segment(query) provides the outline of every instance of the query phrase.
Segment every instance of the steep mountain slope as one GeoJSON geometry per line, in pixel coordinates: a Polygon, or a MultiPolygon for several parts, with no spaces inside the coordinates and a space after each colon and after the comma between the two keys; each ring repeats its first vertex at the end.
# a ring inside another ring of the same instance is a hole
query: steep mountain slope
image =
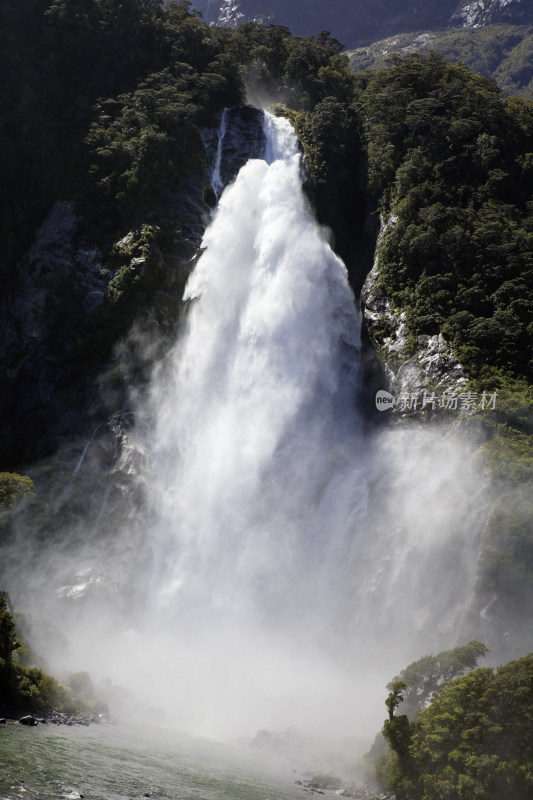
{"type": "MultiPolygon", "coordinates": [[[[211,172],[226,107],[241,121],[223,146],[223,183],[232,179],[235,163],[227,170],[227,158],[246,157],[242,134],[253,137],[259,112],[244,105],[246,78],[256,78],[278,100],[277,113],[288,116],[296,127],[307,157],[307,191],[320,223],[332,229],[335,251],[348,263],[352,284],[358,292],[371,265],[381,218],[373,281],[365,293],[366,351],[381,359],[380,386],[393,390],[395,378],[411,404],[407,421],[396,415],[397,431],[429,430],[436,419],[455,420],[458,432],[476,445],[488,488],[479,499],[481,512],[459,529],[475,540],[481,532],[474,599],[465,610],[463,628],[490,645],[495,658],[521,654],[533,645],[533,104],[519,98],[504,100],[494,83],[434,55],[407,54],[389,70],[351,72],[337,42],[324,35],[317,41],[292,36],[287,29],[251,24],[210,28],[179,3],[161,8],[151,0],[2,0],[0,25],[5,30],[0,91],[0,143],[4,154],[0,172],[0,469],[29,472],[35,483],[35,496],[6,471],[0,479],[0,586],[24,596],[37,569],[49,590],[49,566],[70,550],[78,572],[61,564],[60,602],[77,603],[84,595],[127,615],[141,605],[151,582],[135,580],[137,565],[144,570],[153,563],[146,535],[146,486],[132,478],[136,461],[151,461],[149,451],[135,448],[135,399],[146,392],[146,376],[181,323],[183,287],[200,246],[219,188],[211,172]],[[413,374],[416,358],[437,366],[453,351],[464,372],[452,398],[427,376],[422,393],[403,379],[413,374]],[[130,571],[79,570],[79,562],[95,543],[131,556],[130,571]]],[[[445,578],[438,584],[407,564],[406,594],[415,582],[430,595],[454,595],[445,578]]],[[[382,558],[369,569],[368,604],[375,602],[374,574],[386,585],[403,558],[382,558]]],[[[369,28],[382,18],[392,25],[393,2],[359,3],[360,18],[369,28]]],[[[454,15],[457,3],[430,3],[420,13],[445,27],[454,15]]],[[[525,10],[525,3],[478,3],[469,18],[474,25],[484,18],[472,15],[525,10]]],[[[397,495],[379,491],[374,485],[369,500],[394,509],[397,495]]],[[[416,483],[417,497],[438,470],[438,457],[416,483]]],[[[245,3],[224,3],[225,22],[234,23],[245,3]]],[[[408,637],[420,616],[403,616],[397,635],[408,637]]],[[[386,525],[392,549],[409,524],[386,525]]],[[[369,430],[387,430],[374,405],[369,430]]],[[[412,28],[410,14],[396,15],[396,25],[412,28]]],[[[444,482],[448,506],[456,505],[452,484],[444,482]]],[[[462,559],[453,550],[447,554],[449,571],[462,559]]],[[[435,530],[433,505],[427,531],[435,530]]],[[[403,476],[388,459],[387,471],[403,476]]],[[[442,564],[438,546],[431,563],[442,564]]],[[[181,680],[172,659],[173,682],[181,680]]]]}
{"type": "Polygon", "coordinates": [[[429,0],[423,4],[398,0],[333,0],[327,4],[304,0],[206,0],[201,0],[193,5],[203,13],[205,20],[211,24],[234,25],[247,20],[254,20],[287,26],[297,35],[317,34],[322,30],[328,30],[348,47],[364,44],[398,33],[426,29],[437,30],[453,27],[476,27],[497,23],[522,24],[533,21],[533,9],[527,0],[478,0],[474,2],[451,0],[429,0]]]}
{"type": "Polygon", "coordinates": [[[349,53],[351,66],[356,71],[370,67],[377,68],[385,66],[393,53],[402,55],[415,52],[424,53],[432,50],[440,53],[453,62],[461,62],[473,71],[496,80],[506,95],[519,95],[533,99],[533,26],[489,25],[485,27],[472,27],[442,31],[430,31],[400,34],[379,41],[369,46],[359,48],[349,53]]]}

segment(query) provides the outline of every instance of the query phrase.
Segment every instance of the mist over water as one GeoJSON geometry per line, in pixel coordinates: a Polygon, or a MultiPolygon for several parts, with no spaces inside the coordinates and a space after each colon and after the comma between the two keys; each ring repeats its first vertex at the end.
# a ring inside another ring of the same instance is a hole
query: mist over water
{"type": "MultiPolygon", "coordinates": [[[[265,158],[250,160],[223,193],[203,242],[203,252],[187,284],[185,299],[190,302],[185,330],[166,359],[155,368],[148,397],[139,402],[121,468],[131,473],[147,500],[141,517],[135,510],[104,543],[95,531],[113,497],[107,487],[76,556],[82,566],[85,559],[116,583],[127,572],[137,576],[139,603],[117,614],[118,594],[108,593],[107,606],[89,604],[68,626],[73,666],[131,689],[143,704],[163,707],[168,720],[184,730],[220,736],[252,735],[260,728],[279,730],[289,726],[335,735],[374,735],[384,718],[385,683],[412,660],[463,642],[469,628],[465,615],[472,595],[486,499],[466,439],[431,427],[388,427],[368,432],[356,406],[360,382],[360,319],[344,266],[333,252],[303,197],[300,148],[289,121],[265,114],[265,158]],[[136,549],[142,527],[144,546],[136,549]]],[[[51,585],[54,568],[54,553],[47,564],[51,585]]],[[[220,181],[220,160],[213,167],[220,181]]]]}

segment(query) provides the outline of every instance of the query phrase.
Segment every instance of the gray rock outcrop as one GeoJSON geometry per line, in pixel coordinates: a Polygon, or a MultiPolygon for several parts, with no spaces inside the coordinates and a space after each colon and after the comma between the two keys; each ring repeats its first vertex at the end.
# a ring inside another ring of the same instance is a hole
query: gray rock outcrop
{"type": "MultiPolygon", "coordinates": [[[[143,241],[142,226],[122,237],[115,246],[121,260],[118,264],[83,236],[81,219],[71,199],[56,203],[37,231],[32,245],[19,263],[17,284],[4,293],[0,310],[0,437],[7,447],[3,455],[4,467],[24,461],[33,461],[54,452],[63,439],[82,430],[90,431],[122,408],[127,400],[127,386],[132,372],[141,372],[148,364],[134,365],[131,352],[120,364],[121,353],[113,351],[112,335],[125,336],[134,320],[149,330],[151,339],[174,333],[184,284],[200,246],[215,198],[206,198],[218,143],[219,127],[204,131],[205,169],[185,175],[170,197],[168,213],[176,227],[176,252],[162,252],[156,244],[143,241]],[[114,333],[116,314],[107,307],[107,315],[99,316],[108,296],[122,293],[121,272],[125,266],[139,279],[153,274],[149,289],[133,290],[131,312],[122,304],[118,312],[124,316],[123,331],[114,333]],[[82,342],[86,359],[95,339],[110,338],[107,356],[94,355],[91,375],[73,355],[82,342]],[[95,393],[95,376],[113,373],[113,377],[95,393]]],[[[255,108],[243,106],[228,110],[220,169],[222,186],[233,180],[242,165],[252,156],[261,157],[264,147],[263,114],[255,108]]]]}
{"type": "Polygon", "coordinates": [[[40,432],[67,411],[57,408],[57,386],[65,377],[64,359],[78,336],[84,319],[97,309],[112,274],[103,261],[101,251],[75,239],[80,220],[71,201],[57,202],[38,230],[32,245],[19,264],[17,285],[4,295],[0,312],[0,433],[3,440],[9,442],[15,434],[18,425],[30,426],[29,438],[36,440],[40,432]]]}
{"type": "Polygon", "coordinates": [[[466,27],[479,27],[491,24],[510,22],[517,24],[527,21],[528,11],[526,0],[476,0],[466,2],[462,0],[451,19],[452,24],[459,23],[466,27]]]}
{"type": "MultiPolygon", "coordinates": [[[[464,370],[454,353],[453,349],[441,334],[415,336],[408,326],[406,313],[393,307],[379,283],[379,260],[377,255],[373,267],[366,279],[361,294],[361,305],[365,337],[372,344],[374,362],[366,369],[373,373],[373,389],[387,389],[397,398],[403,398],[404,402],[396,403],[392,411],[397,414],[425,409],[437,413],[444,408],[450,408],[455,401],[450,399],[457,397],[464,391],[467,381],[464,370]]],[[[367,364],[372,360],[367,353],[367,364]]]]}
{"type": "Polygon", "coordinates": [[[28,715],[23,717],[18,720],[19,724],[30,727],[34,727],[38,725],[38,720],[34,717],[30,715],[28,715]]]}

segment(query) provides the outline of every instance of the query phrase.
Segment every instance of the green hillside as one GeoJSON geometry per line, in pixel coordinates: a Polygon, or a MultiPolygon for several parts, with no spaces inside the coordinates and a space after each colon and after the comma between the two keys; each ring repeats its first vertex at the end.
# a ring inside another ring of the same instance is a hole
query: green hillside
{"type": "Polygon", "coordinates": [[[355,71],[386,66],[391,54],[425,53],[432,51],[440,53],[453,62],[462,63],[474,72],[496,80],[505,95],[519,95],[533,100],[533,25],[491,25],[479,28],[458,28],[446,31],[426,31],[400,34],[378,41],[371,45],[349,51],[350,65],[355,71]]]}

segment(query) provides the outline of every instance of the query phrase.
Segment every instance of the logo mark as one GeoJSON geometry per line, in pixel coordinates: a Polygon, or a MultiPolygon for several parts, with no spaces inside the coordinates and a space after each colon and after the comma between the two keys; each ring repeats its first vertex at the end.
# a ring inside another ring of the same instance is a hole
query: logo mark
{"type": "Polygon", "coordinates": [[[395,400],[394,396],[388,392],[384,390],[379,390],[376,394],[375,403],[378,411],[386,411],[390,409],[394,406],[395,400]]]}

